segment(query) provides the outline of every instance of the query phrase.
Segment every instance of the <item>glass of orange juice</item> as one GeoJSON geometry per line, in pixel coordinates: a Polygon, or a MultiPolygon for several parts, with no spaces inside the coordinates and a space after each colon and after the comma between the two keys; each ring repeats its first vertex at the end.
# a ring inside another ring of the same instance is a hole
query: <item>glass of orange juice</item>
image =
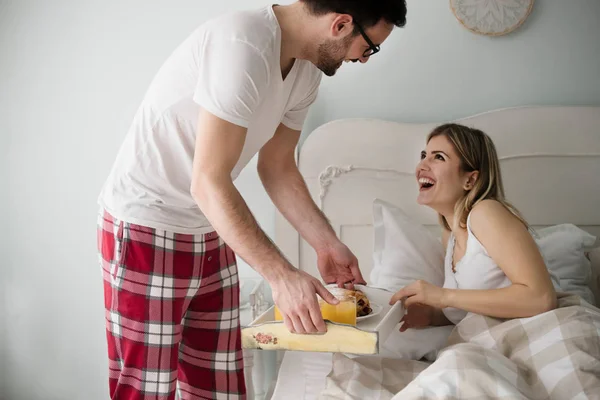
{"type": "MultiPolygon", "coordinates": [[[[318,301],[323,319],[338,323],[356,326],[356,299],[352,291],[346,289],[334,287],[326,287],[340,302],[336,305],[332,305],[323,300],[322,298],[318,297],[318,301]]],[[[282,321],[283,319],[280,311],[275,304],[274,311],[274,316],[276,321],[282,321]]]]}
{"type": "Polygon", "coordinates": [[[319,297],[318,300],[322,315],[324,319],[334,322],[356,326],[357,317],[356,298],[353,293],[355,292],[342,288],[328,286],[327,288],[340,302],[336,305],[331,305],[319,297]]]}
{"type": "Polygon", "coordinates": [[[276,321],[283,321],[283,318],[280,311],[277,306],[276,304],[274,307],[274,316],[276,321]]]}

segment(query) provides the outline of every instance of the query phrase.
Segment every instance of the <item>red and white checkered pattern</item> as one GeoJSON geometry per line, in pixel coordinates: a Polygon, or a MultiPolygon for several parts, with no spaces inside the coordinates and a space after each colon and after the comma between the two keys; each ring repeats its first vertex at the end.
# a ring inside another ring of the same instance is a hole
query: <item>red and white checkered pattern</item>
{"type": "Polygon", "coordinates": [[[246,399],[239,319],[239,291],[236,261],[232,251],[216,233],[193,235],[176,234],[120,221],[101,211],[98,222],[98,248],[103,269],[109,364],[109,386],[111,399],[126,400],[165,400],[182,399],[246,399]]]}

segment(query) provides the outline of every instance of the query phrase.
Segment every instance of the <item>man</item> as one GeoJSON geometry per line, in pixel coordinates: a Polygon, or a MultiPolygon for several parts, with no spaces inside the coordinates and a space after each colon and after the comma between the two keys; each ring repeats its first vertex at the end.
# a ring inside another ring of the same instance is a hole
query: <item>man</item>
{"type": "Polygon", "coordinates": [[[155,77],[137,113],[100,196],[99,247],[104,273],[111,399],[174,399],[176,387],[180,398],[245,398],[238,310],[239,292],[234,252],[267,279],[288,330],[301,334],[326,331],[315,294],[334,305],[337,301],[318,280],[291,266],[260,228],[233,183],[240,171],[257,152],[259,177],[276,206],[318,254],[318,268],[325,283],[349,284],[364,283],[355,256],[338,238],[310,196],[293,157],[307,111],[316,98],[322,74],[332,76],[344,61],[367,62],[396,26],[404,26],[406,10],[404,0],[358,1],[301,0],[286,6],[270,6],[257,10],[233,13],[205,22],[173,52],[155,77]]]}

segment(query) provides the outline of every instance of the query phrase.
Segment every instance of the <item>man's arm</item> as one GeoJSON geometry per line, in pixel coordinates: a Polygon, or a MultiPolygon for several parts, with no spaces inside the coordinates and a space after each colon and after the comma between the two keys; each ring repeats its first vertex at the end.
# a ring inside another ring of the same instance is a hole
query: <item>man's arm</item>
{"type": "Polygon", "coordinates": [[[329,244],[335,243],[339,239],[325,216],[313,201],[308,190],[305,182],[297,167],[294,154],[301,132],[287,127],[281,124],[272,138],[263,147],[259,153],[258,172],[262,182],[268,194],[282,214],[294,227],[307,242],[317,251],[329,244]]]}
{"type": "Polygon", "coordinates": [[[301,132],[280,124],[272,139],[264,145],[259,154],[258,167],[259,176],[268,194],[282,214],[317,252],[321,274],[327,283],[336,282],[340,284],[354,280],[357,283],[365,283],[358,267],[358,262],[352,253],[341,243],[326,217],[316,205],[296,164],[294,154],[301,132]]]}
{"type": "Polygon", "coordinates": [[[325,327],[315,295],[317,293],[328,302],[334,304],[338,301],[314,278],[292,266],[263,232],[249,210],[245,202],[233,184],[231,173],[240,157],[244,145],[247,129],[221,119],[206,111],[202,110],[199,115],[192,177],[191,194],[216,231],[231,248],[237,254],[262,275],[272,287],[274,298],[284,317],[284,321],[289,330],[300,333],[324,331],[325,327]]]}

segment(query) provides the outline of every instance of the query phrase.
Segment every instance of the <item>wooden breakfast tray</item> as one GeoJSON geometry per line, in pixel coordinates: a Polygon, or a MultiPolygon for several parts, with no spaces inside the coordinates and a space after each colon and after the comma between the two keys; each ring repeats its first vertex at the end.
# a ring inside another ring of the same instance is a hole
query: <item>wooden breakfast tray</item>
{"type": "Polygon", "coordinates": [[[357,285],[356,288],[364,292],[372,304],[380,305],[382,309],[380,313],[371,317],[358,322],[356,327],[350,325],[340,324],[326,320],[327,332],[323,334],[298,334],[290,333],[282,321],[275,321],[274,314],[274,306],[270,308],[248,326],[242,328],[242,348],[247,349],[278,350],[288,350],[318,352],[337,352],[366,355],[380,353],[382,345],[404,315],[404,310],[400,302],[390,307],[389,301],[393,294],[387,290],[365,286],[357,285]]]}

